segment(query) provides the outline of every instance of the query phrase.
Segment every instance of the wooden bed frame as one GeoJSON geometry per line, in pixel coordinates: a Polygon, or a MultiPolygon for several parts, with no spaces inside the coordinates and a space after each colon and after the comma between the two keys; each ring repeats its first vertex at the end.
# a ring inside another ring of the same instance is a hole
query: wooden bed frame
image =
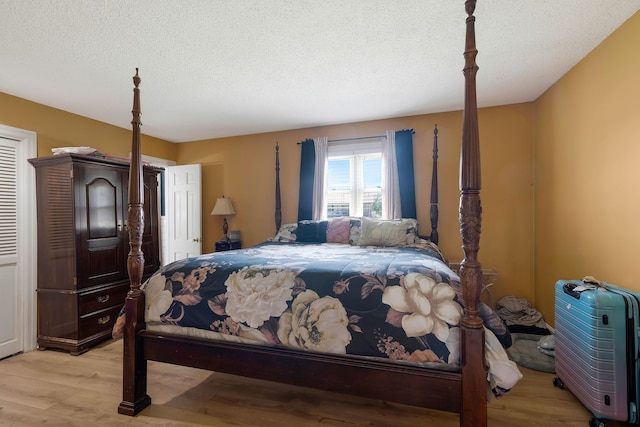
{"type": "MultiPolygon", "coordinates": [[[[142,169],[140,145],[140,102],[138,69],[134,78],[133,129],[130,172],[128,217],[130,238],[128,269],[131,285],[126,301],[126,322],[124,334],[123,377],[123,399],[118,408],[120,414],[135,415],[151,404],[151,399],[147,393],[147,361],[151,360],[344,393],[452,412],[460,413],[460,426],[482,427],[487,425],[487,393],[483,322],[478,316],[481,286],[481,266],[477,258],[481,220],[479,143],[475,76],[477,72],[475,38],[475,0],[466,0],[466,42],[464,55],[465,99],[463,118],[460,181],[461,192],[459,218],[464,254],[460,274],[466,306],[461,323],[461,370],[456,372],[426,369],[422,367],[328,354],[311,354],[284,348],[262,347],[236,343],[211,341],[145,330],[144,314],[145,308],[144,295],[140,288],[145,258],[141,250],[144,220],[143,213],[142,169]]],[[[280,222],[281,214],[278,207],[275,221],[280,222]]]]}

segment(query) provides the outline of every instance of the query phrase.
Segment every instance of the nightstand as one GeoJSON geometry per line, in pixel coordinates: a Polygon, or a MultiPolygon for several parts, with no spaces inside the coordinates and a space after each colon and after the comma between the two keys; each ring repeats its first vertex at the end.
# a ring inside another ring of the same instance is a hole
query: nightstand
{"type": "MultiPolygon", "coordinates": [[[[497,282],[498,278],[498,273],[494,269],[488,268],[482,268],[482,287],[481,296],[486,292],[486,297],[484,301],[489,307],[494,308],[494,298],[490,288],[492,286],[497,282]]],[[[460,264],[462,263],[456,262],[450,262],[449,267],[457,274],[459,274],[460,264]]]]}
{"type": "Polygon", "coordinates": [[[230,241],[220,240],[222,241],[217,241],[215,244],[215,252],[228,251],[230,250],[241,249],[241,241],[230,241]]]}

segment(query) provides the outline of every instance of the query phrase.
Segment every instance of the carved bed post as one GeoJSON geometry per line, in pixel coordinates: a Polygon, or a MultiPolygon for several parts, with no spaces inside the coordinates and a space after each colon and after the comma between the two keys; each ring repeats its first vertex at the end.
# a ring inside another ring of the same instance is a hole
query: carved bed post
{"type": "Polygon", "coordinates": [[[279,150],[279,146],[277,142],[275,150],[276,151],[275,160],[275,169],[276,173],[275,186],[275,218],[276,234],[279,230],[281,225],[282,216],[281,209],[281,203],[280,180],[280,173],[279,150]]]}
{"type": "Polygon", "coordinates": [[[430,203],[430,211],[431,231],[430,240],[437,245],[439,240],[438,229],[437,231],[438,223],[438,173],[437,169],[438,153],[438,134],[437,123],[434,128],[433,157],[431,188],[430,203]]]}
{"type": "Polygon", "coordinates": [[[459,216],[463,250],[465,256],[460,267],[460,275],[465,303],[464,315],[461,321],[462,363],[462,404],[461,425],[471,427],[487,427],[486,380],[486,372],[484,350],[484,332],[482,320],[478,316],[482,280],[481,265],[477,257],[481,230],[481,203],[480,198],[481,178],[478,121],[476,91],[476,76],[478,69],[475,59],[477,54],[475,39],[475,18],[473,14],[477,0],[465,0],[465,9],[467,14],[466,25],[465,65],[464,69],[465,83],[465,94],[463,118],[460,181],[461,196],[459,216]]]}
{"type": "Polygon", "coordinates": [[[145,260],[141,249],[144,226],[144,204],[143,175],[141,158],[140,141],[141,112],[140,107],[140,91],[138,87],[141,81],[136,67],[136,74],[133,79],[134,83],[134,96],[132,114],[133,133],[132,138],[132,156],[130,164],[129,180],[128,224],[130,250],[127,265],[130,282],[130,290],[125,301],[126,323],[124,332],[123,377],[123,399],[118,408],[119,413],[129,415],[135,415],[150,404],[151,400],[146,391],[147,377],[147,363],[143,356],[141,342],[137,337],[137,333],[144,328],[144,295],[140,289],[145,260]]]}

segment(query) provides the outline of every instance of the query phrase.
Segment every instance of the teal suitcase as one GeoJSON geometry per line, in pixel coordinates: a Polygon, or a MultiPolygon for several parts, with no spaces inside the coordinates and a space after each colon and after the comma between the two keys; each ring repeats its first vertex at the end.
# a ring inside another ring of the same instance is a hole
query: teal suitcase
{"type": "Polygon", "coordinates": [[[639,367],[638,358],[639,310],[640,294],[602,282],[594,283],[577,280],[559,280],[555,287],[555,361],[557,378],[553,381],[555,385],[568,388],[594,415],[590,422],[591,426],[603,427],[606,419],[640,424],[638,411],[640,391],[638,387],[639,367]]]}

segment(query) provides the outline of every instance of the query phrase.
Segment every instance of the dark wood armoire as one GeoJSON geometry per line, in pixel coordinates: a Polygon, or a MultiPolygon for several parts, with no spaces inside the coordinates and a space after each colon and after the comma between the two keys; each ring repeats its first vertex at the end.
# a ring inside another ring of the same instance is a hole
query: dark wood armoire
{"type": "MultiPolygon", "coordinates": [[[[111,336],[111,329],[122,307],[129,288],[127,261],[129,250],[129,236],[127,226],[129,164],[123,162],[76,154],[61,154],[29,160],[36,170],[38,243],[37,280],[38,349],[51,347],[66,350],[75,355],[85,352],[93,345],[111,336]]],[[[144,277],[150,276],[160,265],[158,214],[158,168],[144,167],[144,217],[143,250],[145,258],[144,277]]]]}

